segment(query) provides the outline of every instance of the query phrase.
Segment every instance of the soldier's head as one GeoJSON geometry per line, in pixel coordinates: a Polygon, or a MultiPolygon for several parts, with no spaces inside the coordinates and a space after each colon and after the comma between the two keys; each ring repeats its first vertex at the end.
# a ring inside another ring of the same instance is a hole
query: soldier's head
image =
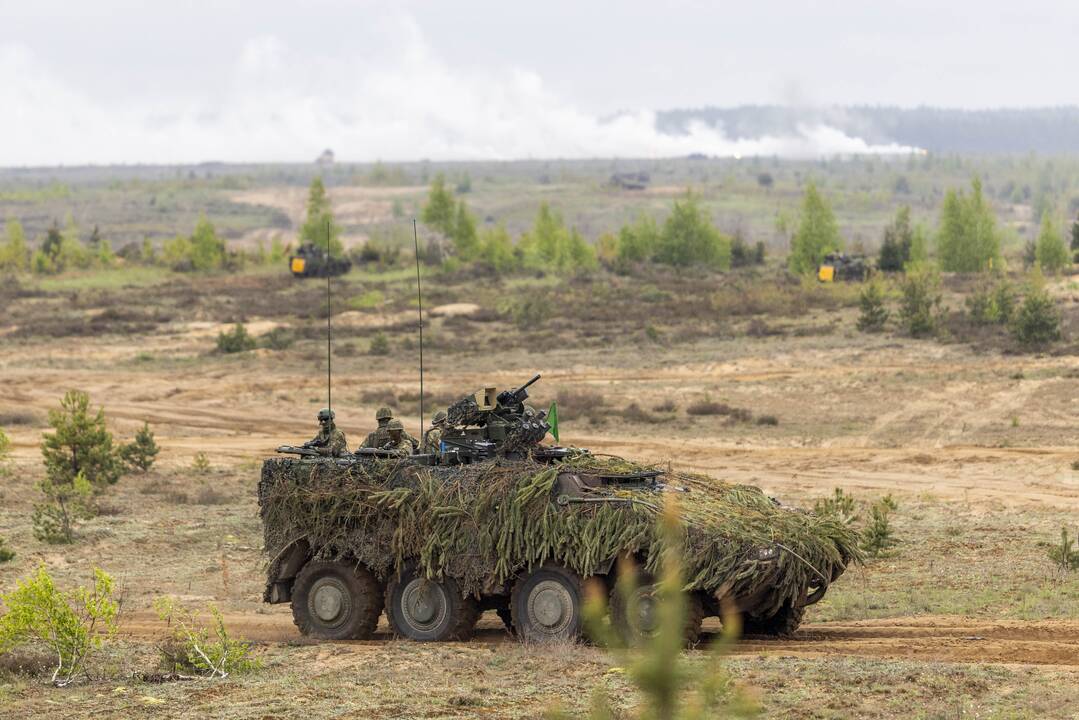
{"type": "Polygon", "coordinates": [[[379,427],[387,427],[388,423],[393,420],[393,411],[388,407],[382,407],[377,410],[375,417],[379,427]]]}
{"type": "Polygon", "coordinates": [[[323,408],[318,413],[317,418],[320,425],[325,426],[333,423],[336,414],[329,408],[323,408]]]}
{"type": "Polygon", "coordinates": [[[402,438],[404,430],[403,424],[398,420],[392,419],[385,425],[388,431],[392,441],[397,442],[402,438]]]}
{"type": "Polygon", "coordinates": [[[433,417],[432,422],[432,426],[440,427],[444,426],[447,421],[447,412],[439,410],[433,417]]]}

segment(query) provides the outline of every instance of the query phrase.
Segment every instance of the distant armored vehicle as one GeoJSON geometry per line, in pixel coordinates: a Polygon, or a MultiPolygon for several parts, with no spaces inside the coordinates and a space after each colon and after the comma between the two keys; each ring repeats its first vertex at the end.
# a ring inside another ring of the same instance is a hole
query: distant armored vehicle
{"type": "Polygon", "coordinates": [[[348,273],[351,268],[351,261],[346,258],[336,258],[329,255],[326,250],[312,243],[307,243],[300,246],[295,254],[289,258],[289,267],[294,277],[321,277],[338,276],[348,273]]]}
{"type": "Polygon", "coordinates": [[[650,181],[650,175],[645,172],[626,172],[624,173],[616,173],[611,176],[609,180],[609,185],[625,190],[642,190],[646,188],[650,181]]]}
{"type": "Polygon", "coordinates": [[[695,642],[703,619],[735,606],[748,633],[786,635],[798,628],[806,608],[819,600],[858,554],[855,532],[838,520],[781,506],[756,488],[541,443],[551,429],[546,412],[527,405],[527,388],[538,376],[524,386],[499,393],[488,387],[451,405],[438,452],[395,458],[375,447],[336,459],[299,448],[278,448],[300,457],[265,460],[258,491],[268,563],[264,601],[291,604],[295,623],[303,634],[324,639],[369,638],[384,611],[394,633],[417,641],[470,638],[481,610],[494,609],[517,637],[528,642],[574,640],[582,631],[583,584],[595,580],[610,591],[613,620],[629,632],[648,633],[653,627],[652,599],[663,548],[656,517],[668,498],[676,498],[685,533],[682,549],[688,609],[684,640],[695,642]],[[623,559],[639,566],[640,586],[630,601],[613,592],[623,559]]]}
{"type": "Polygon", "coordinates": [[[818,269],[818,280],[822,282],[853,281],[861,282],[868,278],[870,267],[864,256],[850,256],[843,253],[828,253],[818,269]]]}

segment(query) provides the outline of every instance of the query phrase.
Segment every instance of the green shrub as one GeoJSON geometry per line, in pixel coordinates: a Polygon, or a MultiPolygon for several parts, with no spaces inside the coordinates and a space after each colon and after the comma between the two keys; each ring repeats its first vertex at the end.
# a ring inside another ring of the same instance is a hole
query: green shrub
{"type": "Polygon", "coordinates": [[[153,603],[158,615],[168,626],[168,634],[166,640],[160,647],[164,662],[172,672],[193,672],[209,678],[226,678],[231,674],[251,671],[259,668],[260,664],[252,655],[252,644],[237,640],[230,636],[224,624],[222,615],[216,606],[210,606],[210,612],[213,620],[211,628],[201,627],[193,612],[182,607],[170,598],[159,598],[153,603]]]}
{"type": "Polygon", "coordinates": [[[113,580],[107,573],[95,567],[93,588],[81,588],[71,593],[63,593],[55,585],[46,568],[42,565],[30,579],[17,582],[14,590],[0,596],[7,611],[0,619],[0,654],[24,645],[39,645],[49,650],[57,659],[52,681],[59,686],[68,685],[84,672],[90,658],[115,632],[119,605],[113,598],[113,580]]]}
{"type": "Polygon", "coordinates": [[[898,541],[895,537],[890,522],[890,514],[894,507],[894,503],[889,496],[888,500],[882,500],[875,503],[870,507],[870,516],[868,524],[862,531],[862,536],[860,546],[869,556],[878,557],[896,545],[898,541]]]}
{"type": "Polygon", "coordinates": [[[211,469],[211,465],[205,452],[199,451],[194,457],[192,466],[192,470],[199,475],[205,475],[209,473],[211,469]]]}
{"type": "Polygon", "coordinates": [[[107,430],[103,409],[99,408],[94,415],[90,416],[88,395],[84,392],[72,390],[67,392],[61,402],[61,409],[49,411],[48,422],[54,431],[43,436],[42,453],[47,475],[50,481],[57,486],[72,485],[79,474],[96,488],[116,483],[120,476],[122,468],[114,448],[112,434],[107,430]]]}
{"type": "Polygon", "coordinates": [[[844,493],[841,488],[835,487],[832,496],[817,500],[814,505],[814,512],[819,515],[837,518],[845,524],[849,525],[854,523],[858,518],[855,501],[853,497],[844,493]]]}
{"type": "Polygon", "coordinates": [[[30,260],[31,256],[22,225],[17,219],[9,219],[6,224],[6,235],[4,244],[0,246],[0,271],[17,272],[24,272],[30,269],[30,260]]]}
{"type": "Polygon", "coordinates": [[[422,210],[421,219],[425,225],[439,231],[447,237],[452,234],[456,217],[453,194],[446,187],[444,174],[439,173],[432,181],[427,200],[422,210]]]}
{"type": "Polygon", "coordinates": [[[880,270],[886,272],[894,272],[901,271],[911,259],[911,253],[913,242],[913,233],[910,218],[910,206],[902,206],[891,223],[885,229],[884,237],[881,247],[878,264],[880,270]]]}
{"type": "Polygon", "coordinates": [[[16,553],[12,550],[6,547],[6,540],[0,535],[0,563],[7,562],[15,558],[16,553]]]}
{"type": "Polygon", "coordinates": [[[981,272],[999,265],[1001,240],[993,213],[983,197],[981,181],[976,178],[972,181],[972,193],[968,196],[963,191],[949,190],[943,202],[938,230],[938,250],[942,269],[951,272],[981,272]]]}
{"type": "Polygon", "coordinates": [[[317,177],[312,180],[309,190],[305,220],[300,230],[299,237],[299,243],[312,243],[323,248],[329,248],[330,255],[334,257],[341,257],[344,252],[343,246],[340,240],[340,227],[336,224],[332,211],[330,200],[321,177],[317,177]]]}
{"type": "Polygon", "coordinates": [[[216,344],[217,352],[228,354],[244,352],[255,349],[256,345],[256,341],[247,331],[245,326],[242,322],[238,322],[234,326],[231,331],[218,333],[216,344]]]}
{"type": "Polygon", "coordinates": [[[788,260],[791,271],[798,274],[810,274],[816,272],[820,263],[828,253],[841,249],[841,240],[836,220],[830,206],[820,194],[814,182],[810,182],[806,187],[799,225],[791,242],[791,252],[788,260]]]}
{"type": "Polygon", "coordinates": [[[295,343],[295,337],[289,328],[282,327],[276,327],[271,330],[261,337],[261,342],[264,347],[271,350],[280,351],[289,349],[295,343]]]}
{"type": "Polygon", "coordinates": [[[390,354],[391,350],[389,341],[386,335],[380,331],[371,340],[369,348],[369,354],[377,356],[386,356],[390,354]]]}
{"type": "Polygon", "coordinates": [[[1067,572],[1079,570],[1079,551],[1075,547],[1075,539],[1069,537],[1066,527],[1061,527],[1061,540],[1059,544],[1048,548],[1048,554],[1049,558],[1057,567],[1062,572],[1067,572]]]}
{"type": "Polygon", "coordinates": [[[51,544],[69,544],[75,541],[74,524],[76,520],[89,519],[96,514],[93,498],[93,487],[81,472],[70,483],[57,481],[47,478],[38,485],[44,496],[44,501],[34,505],[31,516],[33,532],[36,539],[51,544]]]}
{"type": "Polygon", "coordinates": [[[1012,334],[1021,345],[1030,348],[1042,347],[1060,339],[1060,314],[1048,292],[1042,287],[1036,285],[1027,294],[1018,310],[1012,323],[1012,334]]]}
{"type": "Polygon", "coordinates": [[[905,330],[913,337],[919,337],[931,334],[936,330],[939,321],[941,298],[939,273],[925,265],[908,271],[901,286],[900,321],[905,330]]]}
{"type": "Polygon", "coordinates": [[[857,328],[863,332],[878,332],[884,329],[889,317],[889,312],[884,305],[884,295],[880,283],[874,280],[864,285],[859,296],[860,313],[857,323],[857,328]]]}
{"type": "Polygon", "coordinates": [[[651,215],[641,212],[633,224],[623,225],[618,234],[617,251],[617,260],[623,264],[637,263],[649,261],[653,258],[659,241],[659,230],[655,220],[651,215]]]}
{"type": "Polygon", "coordinates": [[[674,203],[671,213],[667,218],[657,240],[654,255],[655,261],[674,266],[699,266],[727,270],[731,267],[731,240],[716,229],[694,195],[687,193],[683,199],[674,203]]]}
{"type": "Polygon", "coordinates": [[[480,237],[479,260],[488,266],[498,274],[508,273],[518,269],[520,262],[509,234],[503,225],[499,225],[495,228],[484,230],[480,237]]]}
{"type": "Polygon", "coordinates": [[[1062,235],[1053,220],[1050,212],[1046,211],[1042,216],[1040,231],[1035,244],[1035,256],[1038,266],[1043,272],[1052,273],[1058,273],[1071,264],[1071,257],[1062,235]]]}
{"type": "Polygon", "coordinates": [[[540,206],[532,229],[521,237],[518,247],[525,265],[531,268],[550,271],[564,275],[590,271],[598,266],[594,248],[587,243],[576,229],[567,228],[561,215],[552,210],[545,201],[540,206]]]}
{"type": "Polygon", "coordinates": [[[143,427],[138,430],[133,441],[120,447],[119,454],[123,462],[129,467],[144,472],[151,468],[155,460],[156,456],[159,452],[159,448],[155,442],[154,435],[147,422],[144,423],[143,427]]]}

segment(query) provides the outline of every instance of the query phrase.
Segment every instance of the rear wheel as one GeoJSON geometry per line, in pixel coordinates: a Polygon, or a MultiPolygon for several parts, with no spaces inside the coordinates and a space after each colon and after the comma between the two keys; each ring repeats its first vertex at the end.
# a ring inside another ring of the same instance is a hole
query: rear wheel
{"type": "Polygon", "coordinates": [[[456,582],[450,578],[439,581],[426,578],[411,568],[389,583],[386,594],[387,615],[393,632],[400,636],[419,641],[468,640],[472,636],[479,613],[477,602],[471,597],[463,597],[456,582]]]}
{"type": "MultiPolygon", "coordinates": [[[[658,599],[658,586],[646,577],[644,582],[624,597],[617,585],[611,592],[609,604],[612,624],[626,642],[636,643],[645,638],[653,637],[657,633],[659,620],[656,610],[658,599]]],[[[682,631],[684,643],[688,646],[694,645],[698,642],[705,612],[703,601],[699,594],[690,592],[684,595],[686,604],[684,622],[682,631]]]]}
{"type": "Polygon", "coordinates": [[[765,618],[754,618],[744,614],[742,631],[743,635],[763,635],[777,637],[787,637],[793,634],[803,621],[806,608],[805,606],[794,608],[788,600],[776,614],[765,618]]]}
{"type": "Polygon", "coordinates": [[[577,574],[559,566],[549,565],[540,568],[521,578],[514,585],[510,606],[513,625],[519,638],[526,643],[574,642],[580,636],[582,616],[581,607],[581,580],[577,574]]]}
{"type": "Polygon", "coordinates": [[[370,637],[376,626],[383,607],[382,589],[376,578],[365,566],[334,562],[310,562],[300,570],[293,585],[292,604],[294,622],[303,635],[323,639],[362,639],[370,637]]]}

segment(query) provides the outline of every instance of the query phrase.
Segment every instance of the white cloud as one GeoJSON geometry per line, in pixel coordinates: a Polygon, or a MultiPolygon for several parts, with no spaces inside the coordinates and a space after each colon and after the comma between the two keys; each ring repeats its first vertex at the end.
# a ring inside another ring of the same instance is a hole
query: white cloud
{"type": "Polygon", "coordinates": [[[651,111],[626,112],[602,121],[550,91],[538,74],[519,68],[469,69],[449,66],[433,53],[415,22],[406,16],[380,20],[374,36],[393,37],[398,44],[372,42],[344,57],[295,52],[274,35],[252,38],[240,47],[232,67],[205,79],[206,92],[193,99],[170,96],[165,86],[152,97],[122,101],[96,99],[44,67],[24,46],[0,46],[0,162],[2,166],[99,163],[181,163],[205,161],[308,161],[330,146],[342,160],[484,159],[678,156],[693,153],[722,156],[772,155],[802,157],[838,154],[910,152],[910,147],[872,145],[824,125],[804,126],[793,136],[730,140],[718,129],[695,123],[679,136],[657,132],[651,111]]]}

